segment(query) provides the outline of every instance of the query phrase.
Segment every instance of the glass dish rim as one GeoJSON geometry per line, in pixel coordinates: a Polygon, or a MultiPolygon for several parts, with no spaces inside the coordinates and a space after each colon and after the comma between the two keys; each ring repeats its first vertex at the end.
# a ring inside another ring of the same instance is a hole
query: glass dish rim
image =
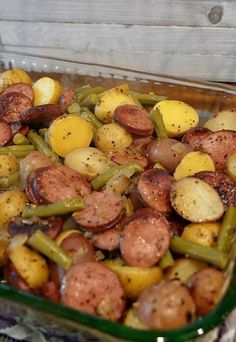
{"type": "MultiPolygon", "coordinates": [[[[217,307],[206,316],[182,328],[171,330],[148,331],[135,329],[94,316],[72,309],[61,304],[55,303],[42,297],[34,295],[15,289],[0,283],[0,295],[10,301],[16,298],[17,303],[26,304],[32,308],[48,314],[52,314],[61,318],[65,318],[74,322],[82,324],[87,327],[91,327],[114,337],[123,338],[132,341],[135,337],[135,341],[153,341],[163,337],[165,341],[170,340],[178,335],[182,337],[181,341],[185,341],[200,336],[222,323],[224,319],[236,305],[236,291],[233,290],[233,286],[236,286],[236,265],[226,292],[217,307]]],[[[36,58],[43,61],[60,62],[71,63],[82,66],[101,67],[111,71],[114,70],[133,73],[141,76],[152,76],[157,78],[159,82],[171,82],[187,86],[198,87],[204,86],[205,90],[213,90],[220,91],[236,95],[236,87],[230,85],[214,82],[210,82],[193,79],[175,77],[164,74],[145,72],[140,70],[130,69],[109,65],[94,63],[83,62],[40,55],[9,51],[0,49],[0,59],[5,56],[16,56],[20,58],[36,58]]]]}

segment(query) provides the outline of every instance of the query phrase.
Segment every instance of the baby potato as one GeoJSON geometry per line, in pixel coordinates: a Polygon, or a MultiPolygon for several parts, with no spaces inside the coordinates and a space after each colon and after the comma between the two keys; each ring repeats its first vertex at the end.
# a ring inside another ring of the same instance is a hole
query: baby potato
{"type": "Polygon", "coordinates": [[[34,96],[34,106],[37,106],[47,104],[53,104],[57,103],[61,94],[62,90],[62,88],[59,82],[49,77],[44,77],[39,79],[35,82],[33,86],[34,96]]]}
{"type": "Polygon", "coordinates": [[[221,225],[217,222],[211,222],[207,223],[206,222],[202,223],[192,223],[186,226],[181,236],[185,239],[201,245],[203,246],[210,247],[215,247],[220,229],[221,225]]]}
{"type": "Polygon", "coordinates": [[[137,105],[136,101],[133,99],[131,95],[129,95],[129,89],[128,85],[125,84],[115,88],[113,88],[103,93],[95,107],[95,114],[99,120],[100,120],[105,123],[108,123],[112,121],[114,112],[117,107],[121,105],[128,104],[137,105]]]}
{"type": "Polygon", "coordinates": [[[195,152],[190,152],[186,154],[177,166],[174,173],[174,178],[177,180],[184,177],[188,176],[192,176],[198,172],[205,171],[215,171],[215,167],[214,162],[210,156],[208,154],[197,151],[193,151],[195,152]]]}
{"type": "Polygon", "coordinates": [[[4,177],[10,175],[10,174],[15,172],[18,171],[19,166],[18,165],[17,161],[14,155],[0,155],[0,177],[4,177]]]}
{"type": "Polygon", "coordinates": [[[130,133],[129,133],[117,123],[109,123],[111,124],[106,124],[99,128],[96,133],[94,138],[95,146],[99,149],[105,152],[112,151],[117,151],[122,150],[126,148],[131,145],[132,141],[132,137],[130,133]]]}
{"type": "Polygon", "coordinates": [[[72,151],[66,155],[64,163],[65,165],[82,174],[86,176],[90,180],[108,169],[110,165],[110,162],[103,152],[96,148],[92,147],[85,147],[83,148],[79,148],[72,151]]]}
{"type": "Polygon", "coordinates": [[[113,271],[117,274],[126,293],[128,297],[135,299],[142,293],[145,288],[151,285],[159,283],[163,279],[163,275],[162,271],[160,267],[152,267],[146,268],[120,265],[119,263],[114,260],[106,261],[105,260],[104,264],[113,271]]]}
{"type": "Polygon", "coordinates": [[[47,139],[54,152],[56,152],[59,156],[64,157],[69,153],[74,150],[81,147],[88,147],[92,141],[93,133],[93,129],[90,123],[83,118],[79,116],[74,114],[64,115],[59,117],[53,121],[48,130],[47,139]]]}
{"type": "Polygon", "coordinates": [[[222,130],[231,130],[236,131],[236,111],[234,110],[225,110],[218,113],[217,113],[215,117],[209,119],[204,125],[204,126],[214,132],[222,130]]]}
{"type": "Polygon", "coordinates": [[[196,126],[199,121],[199,117],[197,112],[194,108],[187,104],[181,101],[175,100],[164,100],[157,103],[154,107],[154,109],[158,108],[162,115],[165,126],[167,131],[168,137],[179,137],[183,135],[190,129],[196,126]]]}
{"type": "Polygon", "coordinates": [[[181,258],[177,260],[176,260],[173,266],[168,270],[166,275],[166,279],[170,280],[177,279],[182,283],[186,283],[190,276],[199,271],[203,269],[208,267],[207,263],[188,258],[181,258]]]}
{"type": "Polygon", "coordinates": [[[229,158],[226,163],[225,166],[225,170],[228,175],[235,181],[236,181],[236,153],[233,153],[229,158]]]}
{"type": "Polygon", "coordinates": [[[4,224],[8,222],[14,217],[18,215],[22,212],[25,207],[27,202],[27,198],[24,192],[23,192],[19,190],[9,190],[0,194],[0,225],[4,224]]]}
{"type": "Polygon", "coordinates": [[[8,254],[9,258],[18,272],[25,281],[30,288],[34,289],[40,287],[43,283],[47,281],[49,273],[47,264],[45,260],[41,255],[27,247],[23,245],[11,251],[8,254]]]}
{"type": "Polygon", "coordinates": [[[8,70],[2,73],[0,77],[0,93],[4,91],[7,87],[13,84],[19,83],[23,83],[31,85],[32,83],[32,81],[30,77],[24,70],[20,69],[11,69],[13,70],[8,70]]]}

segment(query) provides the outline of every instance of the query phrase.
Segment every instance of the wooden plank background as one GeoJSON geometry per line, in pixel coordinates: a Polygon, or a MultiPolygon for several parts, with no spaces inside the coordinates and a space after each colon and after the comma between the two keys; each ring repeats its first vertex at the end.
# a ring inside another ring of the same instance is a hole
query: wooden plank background
{"type": "Polygon", "coordinates": [[[118,1],[102,0],[83,1],[79,0],[8,0],[0,2],[0,32],[1,42],[4,48],[10,50],[21,51],[76,60],[100,63],[132,68],[147,71],[208,80],[236,82],[236,1],[180,0],[176,1],[164,0],[122,0],[118,1]]]}

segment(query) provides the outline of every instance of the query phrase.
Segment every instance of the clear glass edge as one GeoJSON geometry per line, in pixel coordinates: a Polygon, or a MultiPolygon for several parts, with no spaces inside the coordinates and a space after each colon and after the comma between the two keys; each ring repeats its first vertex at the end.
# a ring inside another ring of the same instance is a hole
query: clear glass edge
{"type": "MultiPolygon", "coordinates": [[[[18,303],[25,304],[34,309],[60,317],[71,321],[80,323],[112,336],[125,339],[128,341],[151,341],[157,341],[158,337],[163,338],[163,341],[185,341],[195,338],[204,334],[223,322],[225,318],[236,305],[236,267],[235,265],[228,288],[221,301],[214,310],[204,317],[182,328],[168,331],[144,331],[135,329],[78,311],[50,301],[42,297],[37,296],[17,290],[6,285],[0,284],[0,296],[10,301],[18,303]]],[[[28,54],[3,50],[0,49],[0,59],[5,62],[5,67],[11,67],[13,60],[17,58],[22,60],[22,67],[30,67],[26,62],[35,63],[40,62],[44,67],[44,72],[47,72],[48,62],[58,67],[53,72],[65,72],[74,73],[76,68],[81,73],[80,67],[84,68],[83,72],[92,67],[100,76],[117,77],[127,75],[136,79],[140,79],[183,85],[187,87],[194,87],[223,92],[236,95],[236,87],[226,84],[207,82],[189,79],[174,77],[164,74],[146,73],[142,71],[107,65],[67,60],[39,55],[28,54]],[[61,63],[64,67],[62,71],[59,66],[61,63]]]]}

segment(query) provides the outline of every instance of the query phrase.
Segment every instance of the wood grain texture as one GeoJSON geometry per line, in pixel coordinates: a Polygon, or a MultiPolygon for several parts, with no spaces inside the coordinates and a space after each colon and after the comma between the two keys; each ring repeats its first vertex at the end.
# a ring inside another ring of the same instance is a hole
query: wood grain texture
{"type": "Polygon", "coordinates": [[[235,19],[236,7],[236,2],[231,0],[197,0],[127,0],[112,1],[110,0],[68,0],[40,0],[2,0],[0,3],[0,18],[4,20],[17,20],[78,23],[107,23],[130,24],[157,25],[205,26],[211,26],[208,16],[212,8],[217,6],[221,6],[223,10],[223,15],[221,20],[216,26],[229,27],[235,27],[236,23],[235,19]]]}

